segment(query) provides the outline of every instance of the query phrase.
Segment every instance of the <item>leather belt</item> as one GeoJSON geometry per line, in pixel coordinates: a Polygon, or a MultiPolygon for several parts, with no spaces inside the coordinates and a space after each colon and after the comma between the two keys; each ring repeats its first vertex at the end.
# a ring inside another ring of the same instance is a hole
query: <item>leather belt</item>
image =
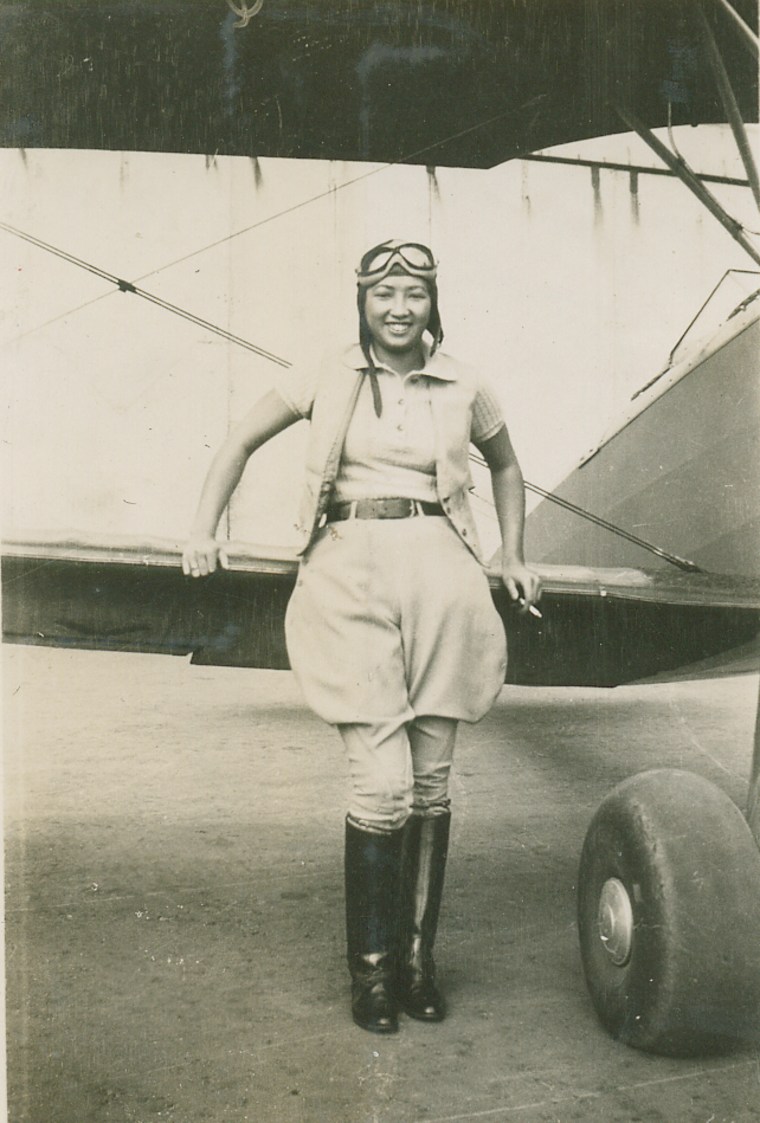
{"type": "Polygon", "coordinates": [[[437,503],[404,498],[383,498],[379,499],[364,499],[356,501],[333,504],[326,509],[326,523],[346,520],[350,518],[365,519],[396,519],[412,517],[419,515],[439,516],[444,515],[443,507],[437,503]]]}

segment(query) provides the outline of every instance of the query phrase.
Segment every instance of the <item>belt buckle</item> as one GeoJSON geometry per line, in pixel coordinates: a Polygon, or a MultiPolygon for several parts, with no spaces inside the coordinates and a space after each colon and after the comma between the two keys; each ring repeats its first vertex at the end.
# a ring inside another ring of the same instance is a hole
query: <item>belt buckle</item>
{"type": "Polygon", "coordinates": [[[421,509],[420,505],[417,500],[412,499],[408,499],[409,509],[407,517],[418,517],[421,513],[421,509]]]}

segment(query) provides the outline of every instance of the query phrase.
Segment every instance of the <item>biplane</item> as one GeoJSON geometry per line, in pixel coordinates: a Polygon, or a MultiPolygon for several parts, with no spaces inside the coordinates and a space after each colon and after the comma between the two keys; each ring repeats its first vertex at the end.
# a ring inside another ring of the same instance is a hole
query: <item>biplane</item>
{"type": "MultiPolygon", "coordinates": [[[[677,177],[758,267],[760,256],[748,228],[730,215],[712,189],[724,177],[696,171],[654,130],[726,122],[736,141],[745,176],[730,181],[760,201],[760,183],[745,122],[757,121],[757,6],[753,0],[519,0],[476,4],[439,0],[406,4],[345,0],[328,4],[162,0],[151,5],[83,0],[1,6],[0,21],[8,59],[2,144],[23,151],[61,149],[189,153],[247,159],[258,177],[263,158],[357,165],[420,168],[434,191],[436,169],[489,169],[512,160],[585,164],[597,175],[604,162],[558,155],[555,146],[620,132],[634,133],[656,155],[658,167],[623,165],[632,185],[649,174],[677,177]]],[[[529,516],[526,538],[544,584],[541,620],[515,613],[494,575],[491,589],[507,630],[510,654],[507,683],[610,687],[635,681],[755,670],[760,619],[760,447],[757,430],[760,292],[749,292],[698,346],[674,348],[666,367],[635,396],[623,418],[562,483],[529,516]]],[[[754,748],[746,816],[722,791],[690,773],[658,770],[629,778],[604,800],[588,830],[579,871],[578,924],[585,975],[599,1018],[614,1037],[637,1048],[680,1056],[760,1034],[760,742],[754,748]]],[[[6,642],[191,656],[193,663],[287,669],[282,620],[298,567],[293,550],[230,544],[230,569],[196,584],[182,577],[172,540],[148,535],[13,529],[3,546],[3,628],[6,642]]],[[[89,270],[110,290],[186,316],[202,333],[216,329],[212,316],[184,309],[130,277],[100,266],[89,270]]],[[[37,233],[2,222],[5,238],[57,256],[70,269],[91,265],[37,233]]],[[[226,330],[228,345],[248,347],[263,363],[288,361],[226,330]]]]}

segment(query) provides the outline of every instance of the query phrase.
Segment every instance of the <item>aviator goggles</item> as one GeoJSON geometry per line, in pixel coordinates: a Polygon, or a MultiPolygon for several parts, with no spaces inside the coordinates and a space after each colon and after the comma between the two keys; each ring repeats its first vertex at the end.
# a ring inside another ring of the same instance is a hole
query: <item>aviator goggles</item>
{"type": "Polygon", "coordinates": [[[422,244],[408,242],[388,242],[372,249],[364,255],[356,272],[359,286],[373,284],[390,273],[394,266],[398,265],[413,276],[431,280],[435,278],[437,265],[430,249],[422,244]]]}

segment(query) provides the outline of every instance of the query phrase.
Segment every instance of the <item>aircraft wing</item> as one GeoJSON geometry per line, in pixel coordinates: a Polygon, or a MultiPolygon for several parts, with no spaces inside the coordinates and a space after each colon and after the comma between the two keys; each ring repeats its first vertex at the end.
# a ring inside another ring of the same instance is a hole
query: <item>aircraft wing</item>
{"type": "MultiPolygon", "coordinates": [[[[163,540],[103,539],[69,537],[6,542],[2,559],[3,637],[8,642],[72,648],[190,655],[193,663],[280,669],[289,667],[284,637],[284,613],[298,571],[292,551],[257,550],[235,542],[229,545],[230,568],[205,579],[186,579],[179,566],[179,544],[163,540]]],[[[505,624],[510,654],[506,682],[526,685],[611,686],[651,677],[683,677],[695,663],[714,669],[739,653],[744,662],[733,666],[749,669],[760,631],[760,580],[698,573],[540,566],[544,589],[539,618],[517,612],[495,574],[490,575],[494,602],[505,624]]]]}
{"type": "MultiPolygon", "coordinates": [[[[39,1],[0,5],[0,35],[4,48],[4,97],[0,112],[0,143],[7,147],[101,149],[405,163],[486,168],[542,148],[625,130],[617,109],[629,105],[649,127],[724,121],[725,113],[709,69],[696,0],[488,0],[467,3],[438,0],[380,4],[373,0],[226,2],[222,0],[166,0],[148,5],[100,0],[39,1]]],[[[757,120],[757,66],[736,25],[756,28],[757,0],[732,0],[733,18],[716,2],[703,7],[731,76],[743,120],[757,120]]]]}

